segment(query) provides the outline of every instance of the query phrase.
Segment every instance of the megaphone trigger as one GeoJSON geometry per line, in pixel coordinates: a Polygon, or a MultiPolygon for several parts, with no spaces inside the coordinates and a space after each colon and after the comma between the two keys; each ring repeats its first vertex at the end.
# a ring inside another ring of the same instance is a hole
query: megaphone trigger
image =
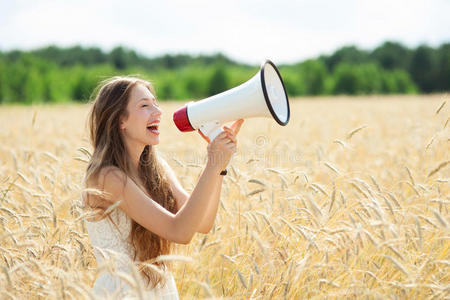
{"type": "Polygon", "coordinates": [[[198,129],[197,132],[198,130],[198,132],[204,140],[208,143],[210,143],[211,142],[209,138],[206,136],[198,129]]]}
{"type": "Polygon", "coordinates": [[[201,125],[199,129],[203,135],[207,136],[211,142],[222,132],[224,131],[221,126],[221,125],[218,121],[214,120],[201,125]]]}

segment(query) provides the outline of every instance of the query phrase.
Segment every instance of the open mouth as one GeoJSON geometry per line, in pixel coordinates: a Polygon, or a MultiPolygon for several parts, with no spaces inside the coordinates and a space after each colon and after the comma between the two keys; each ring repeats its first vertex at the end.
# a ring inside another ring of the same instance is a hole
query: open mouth
{"type": "Polygon", "coordinates": [[[147,130],[154,134],[159,135],[159,124],[152,124],[148,126],[147,125],[147,130]]]}

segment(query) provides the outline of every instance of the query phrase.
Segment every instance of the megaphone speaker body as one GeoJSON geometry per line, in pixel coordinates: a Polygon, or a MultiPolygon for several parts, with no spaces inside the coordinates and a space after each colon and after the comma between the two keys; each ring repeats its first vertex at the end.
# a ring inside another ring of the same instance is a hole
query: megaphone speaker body
{"type": "Polygon", "coordinates": [[[222,130],[222,124],[233,120],[257,117],[266,117],[275,119],[279,125],[285,126],[289,122],[290,116],[290,110],[288,97],[280,74],[276,67],[270,60],[266,60],[262,65],[258,73],[246,82],[234,88],[199,101],[189,103],[176,111],[173,116],[173,120],[180,131],[192,131],[198,129],[212,141],[222,130]]]}

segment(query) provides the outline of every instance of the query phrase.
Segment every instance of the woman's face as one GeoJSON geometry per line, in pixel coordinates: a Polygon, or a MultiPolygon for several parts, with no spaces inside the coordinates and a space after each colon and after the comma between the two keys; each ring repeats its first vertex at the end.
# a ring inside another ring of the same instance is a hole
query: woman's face
{"type": "Polygon", "coordinates": [[[162,111],[159,107],[155,98],[148,88],[143,85],[138,83],[131,90],[127,106],[128,116],[126,119],[121,120],[120,127],[125,138],[147,145],[155,145],[159,143],[159,128],[162,111]]]}

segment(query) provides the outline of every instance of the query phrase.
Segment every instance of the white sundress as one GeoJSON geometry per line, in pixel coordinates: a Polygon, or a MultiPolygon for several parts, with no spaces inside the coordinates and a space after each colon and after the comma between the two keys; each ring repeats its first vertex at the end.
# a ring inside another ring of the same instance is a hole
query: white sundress
{"type": "Polygon", "coordinates": [[[128,237],[131,230],[131,219],[121,208],[116,208],[111,213],[111,218],[113,219],[120,231],[114,226],[108,218],[97,221],[89,221],[84,219],[85,224],[97,262],[98,267],[102,269],[99,276],[94,283],[93,292],[96,296],[103,298],[136,299],[136,298],[151,299],[179,300],[179,296],[173,275],[168,270],[164,271],[166,278],[166,285],[159,284],[154,288],[146,287],[142,275],[131,267],[133,255],[133,249],[132,244],[128,241],[128,237]],[[135,280],[136,276],[142,280],[140,285],[142,289],[133,288],[132,285],[138,286],[135,280]],[[111,262],[115,265],[115,269],[111,266],[111,262]]]}

